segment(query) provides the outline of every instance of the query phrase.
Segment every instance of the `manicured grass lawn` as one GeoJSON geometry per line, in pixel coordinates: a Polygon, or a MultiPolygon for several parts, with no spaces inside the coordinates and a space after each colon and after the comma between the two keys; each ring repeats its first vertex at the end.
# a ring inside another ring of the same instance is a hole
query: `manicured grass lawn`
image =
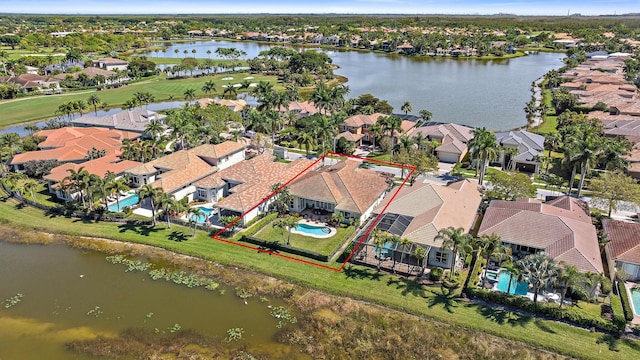
{"type": "Polygon", "coordinates": [[[77,93],[69,93],[58,95],[47,95],[0,102],[0,111],[3,115],[0,119],[0,127],[13,124],[54,117],[58,106],[65,102],[77,100],[87,100],[89,96],[94,94],[111,107],[117,107],[133,97],[135,92],[149,92],[155,97],[156,101],[166,101],[172,97],[176,100],[184,98],[184,94],[187,89],[195,89],[197,98],[206,96],[201,89],[206,81],[213,80],[216,85],[218,94],[215,93],[211,96],[216,96],[224,91],[223,85],[242,82],[244,77],[253,76],[252,82],[258,82],[264,80],[274,83],[276,89],[282,89],[275,76],[264,76],[246,73],[233,73],[182,79],[169,79],[159,78],[133,83],[120,88],[100,91],[90,90],[77,93]],[[221,79],[231,76],[235,79],[230,81],[221,79]]]}
{"type": "Polygon", "coordinates": [[[368,158],[381,161],[390,162],[390,157],[389,153],[383,152],[371,152],[367,155],[367,159],[368,158]]]}
{"type": "MultiPolygon", "coordinates": [[[[158,57],[148,56],[147,60],[154,62],[156,64],[180,64],[184,57],[181,53],[179,57],[158,57]]],[[[235,61],[227,59],[212,59],[216,65],[222,64],[229,65],[235,61]]],[[[235,67],[242,66],[248,66],[247,60],[238,60],[234,63],[239,64],[235,67]]],[[[199,64],[204,63],[206,59],[202,58],[197,58],[199,64]]],[[[188,57],[193,57],[193,54],[189,54],[188,57]]],[[[201,54],[197,56],[202,56],[201,54]]]]}
{"type": "MultiPolygon", "coordinates": [[[[328,255],[332,255],[334,251],[346,241],[348,237],[352,235],[354,230],[353,226],[343,227],[338,228],[336,234],[329,238],[322,239],[291,233],[290,245],[294,247],[308,250],[322,254],[328,255]]],[[[255,235],[255,237],[268,241],[278,241],[282,243],[286,243],[287,235],[286,230],[283,235],[279,228],[274,228],[271,222],[255,235]]]]}
{"type": "Polygon", "coordinates": [[[18,206],[13,199],[7,199],[4,193],[0,191],[0,222],[22,228],[74,235],[101,237],[123,241],[147,244],[214,261],[221,264],[235,266],[264,273],[334,294],[347,296],[387,306],[445,323],[481,331],[516,340],[578,358],[593,359],[609,358],[624,359],[635,359],[640,352],[640,341],[618,340],[609,335],[598,333],[591,333],[587,330],[552,321],[516,315],[507,310],[498,310],[473,304],[438,286],[422,286],[410,280],[382,274],[364,267],[350,266],[340,273],[314,267],[278,257],[252,251],[213,240],[205,233],[199,232],[195,238],[190,238],[188,229],[175,225],[168,229],[163,225],[152,227],[90,222],[78,219],[50,216],[37,209],[18,206]],[[608,349],[613,344],[619,347],[619,352],[613,352],[608,349]]]}

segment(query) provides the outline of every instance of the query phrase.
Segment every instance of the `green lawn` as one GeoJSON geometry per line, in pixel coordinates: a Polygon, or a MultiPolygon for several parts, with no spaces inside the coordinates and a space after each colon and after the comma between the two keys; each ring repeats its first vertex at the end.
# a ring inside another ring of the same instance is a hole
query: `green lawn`
{"type": "MultiPolygon", "coordinates": [[[[330,256],[339,247],[353,234],[354,228],[351,226],[347,227],[342,227],[338,228],[336,234],[329,238],[322,239],[310,237],[292,233],[290,241],[290,245],[297,248],[304,249],[330,256]]],[[[273,227],[273,223],[270,223],[255,235],[257,238],[268,241],[279,241],[286,244],[287,232],[285,231],[284,236],[279,229],[273,227]]]]}
{"type": "MultiPolygon", "coordinates": [[[[258,82],[264,80],[274,83],[276,89],[281,89],[282,85],[277,83],[276,76],[264,76],[246,73],[233,73],[174,80],[170,79],[159,78],[138,82],[119,88],[100,91],[90,90],[74,93],[69,93],[58,95],[47,95],[10,100],[0,102],[0,111],[3,115],[0,119],[0,127],[25,122],[53,117],[59,105],[65,102],[76,100],[87,100],[89,96],[94,94],[111,107],[117,107],[132,97],[135,92],[149,92],[155,97],[156,101],[167,101],[171,97],[176,100],[184,98],[184,92],[188,89],[195,89],[198,97],[206,96],[201,89],[206,81],[214,80],[219,95],[224,91],[223,85],[242,82],[245,77],[253,76],[252,82],[258,82]],[[232,76],[234,80],[229,81],[221,79],[232,76]]],[[[217,96],[216,92],[212,96],[217,96]]]]}
{"type": "MultiPolygon", "coordinates": [[[[153,56],[147,57],[147,61],[148,60],[157,64],[165,64],[163,65],[172,64],[180,64],[183,58],[184,58],[182,53],[179,57],[157,57],[153,56]]],[[[229,65],[234,62],[240,66],[248,66],[247,60],[239,60],[235,61],[227,59],[212,59],[216,65],[224,64],[229,65]]],[[[204,63],[206,59],[202,58],[197,58],[199,64],[204,63]]],[[[187,56],[193,57],[191,53],[187,56]]]]}
{"type": "Polygon", "coordinates": [[[18,206],[13,199],[7,199],[4,193],[0,191],[0,222],[29,230],[36,230],[74,235],[101,237],[123,241],[147,244],[237,267],[253,270],[334,294],[347,296],[375,303],[449,324],[486,332],[578,358],[593,359],[611,358],[624,359],[636,359],[640,350],[640,341],[619,340],[605,334],[591,333],[587,330],[552,321],[517,315],[506,310],[496,310],[470,303],[438,286],[425,287],[407,279],[377,273],[372,269],[356,266],[349,266],[341,273],[318,268],[278,257],[252,251],[213,240],[206,233],[198,233],[195,238],[190,238],[188,229],[175,225],[168,229],[163,225],[152,227],[93,222],[48,215],[39,210],[29,207],[18,206]],[[615,344],[620,350],[614,353],[608,349],[615,344]]]}

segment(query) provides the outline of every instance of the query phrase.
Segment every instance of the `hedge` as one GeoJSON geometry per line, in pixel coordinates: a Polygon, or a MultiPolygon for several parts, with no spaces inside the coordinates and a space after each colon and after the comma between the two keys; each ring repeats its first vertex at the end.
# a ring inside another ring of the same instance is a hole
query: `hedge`
{"type": "Polygon", "coordinates": [[[471,270],[469,272],[464,284],[463,289],[472,288],[476,288],[479,281],[482,270],[483,261],[484,259],[477,256],[477,253],[472,260],[471,270]]]}
{"type": "Polygon", "coordinates": [[[278,216],[278,213],[273,212],[259,219],[253,219],[247,223],[247,229],[243,233],[244,236],[253,236],[278,216]]]}
{"type": "Polygon", "coordinates": [[[625,322],[620,323],[619,320],[610,321],[601,317],[588,317],[570,308],[560,308],[554,304],[542,303],[538,302],[537,305],[527,298],[522,296],[506,294],[501,292],[472,287],[468,287],[466,291],[469,296],[474,297],[481,298],[487,301],[504,305],[513,306],[530,312],[543,314],[558,320],[562,320],[587,327],[595,327],[606,331],[617,332],[624,328],[625,322]]]}
{"type": "Polygon", "coordinates": [[[628,321],[632,321],[634,318],[633,312],[629,301],[628,294],[625,287],[624,282],[620,281],[617,281],[617,286],[618,294],[620,298],[625,318],[628,321]]]}
{"type": "Polygon", "coordinates": [[[324,262],[330,261],[328,255],[322,254],[315,252],[303,249],[296,248],[285,244],[282,244],[276,241],[267,241],[243,234],[239,241],[246,242],[261,246],[269,249],[275,251],[281,251],[296,255],[298,255],[324,262]]]}
{"type": "Polygon", "coordinates": [[[626,326],[626,318],[620,298],[620,297],[612,294],[610,297],[611,305],[611,309],[613,313],[613,319],[614,323],[618,325],[621,330],[626,326]]]}

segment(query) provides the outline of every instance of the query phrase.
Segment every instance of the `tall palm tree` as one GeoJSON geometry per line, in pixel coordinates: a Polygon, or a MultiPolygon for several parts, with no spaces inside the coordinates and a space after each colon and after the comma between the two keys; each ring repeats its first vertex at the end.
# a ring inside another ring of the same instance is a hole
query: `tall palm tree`
{"type": "Polygon", "coordinates": [[[526,257],[518,261],[519,268],[521,273],[533,287],[534,295],[533,301],[537,304],[538,295],[541,290],[556,279],[557,275],[557,268],[554,260],[545,254],[541,252],[540,253],[527,255],[526,257]]]}
{"type": "MultiPolygon", "coordinates": [[[[404,263],[404,259],[406,252],[407,254],[407,249],[411,249],[410,248],[413,243],[412,241],[406,238],[404,238],[400,237],[397,242],[399,249],[401,252],[400,264],[402,265],[404,263]]],[[[395,265],[394,267],[394,273],[395,271],[395,265]]]]}
{"type": "Polygon", "coordinates": [[[68,182],[71,184],[72,191],[79,192],[82,203],[84,208],[86,209],[86,204],[85,200],[86,190],[89,185],[88,179],[90,174],[84,167],[80,167],[77,171],[73,169],[68,169],[69,174],[67,177],[68,182]]]}
{"type": "Polygon", "coordinates": [[[332,139],[337,133],[337,126],[331,121],[329,117],[322,115],[319,119],[314,125],[314,133],[318,139],[322,141],[322,147],[321,151],[325,151],[326,147],[325,146],[326,141],[332,139]]]}
{"type": "Polygon", "coordinates": [[[412,107],[410,102],[406,101],[406,103],[405,101],[401,107],[401,112],[402,110],[405,114],[406,115],[410,112],[412,111],[412,107]]]}
{"type": "Polygon", "coordinates": [[[195,89],[191,88],[187,88],[189,89],[185,90],[184,95],[186,101],[191,101],[195,99],[196,95],[195,89]]]}
{"type": "Polygon", "coordinates": [[[158,141],[160,137],[160,136],[165,130],[165,126],[162,120],[161,120],[157,118],[152,118],[149,122],[145,128],[145,133],[149,134],[152,138],[154,141],[158,141]]]}
{"type": "Polygon", "coordinates": [[[464,233],[465,231],[463,227],[456,228],[451,226],[440,230],[434,240],[435,241],[442,241],[441,249],[446,249],[451,251],[453,256],[451,260],[450,279],[451,281],[455,271],[455,267],[458,253],[464,254],[468,251],[472,236],[464,233]]]}
{"type": "Polygon", "coordinates": [[[376,228],[372,231],[373,238],[372,242],[375,246],[378,259],[377,269],[378,273],[380,271],[382,262],[384,259],[382,255],[383,250],[388,240],[388,234],[383,232],[376,228]]]}
{"type": "MultiPolygon", "coordinates": [[[[504,245],[499,235],[493,233],[490,235],[485,235],[479,238],[478,242],[480,246],[480,253],[484,253],[485,257],[485,263],[487,267],[492,256],[496,258],[500,262],[506,259],[511,258],[511,249],[504,245]]],[[[485,270],[483,278],[483,284],[486,284],[487,278],[487,273],[485,270]]]]}
{"type": "Polygon", "coordinates": [[[421,246],[416,246],[411,255],[417,259],[419,264],[420,264],[420,271],[418,276],[420,277],[422,276],[424,272],[424,268],[425,260],[427,257],[428,253],[426,249],[421,246]]]}
{"type": "Polygon", "coordinates": [[[509,260],[507,261],[506,261],[501,264],[501,268],[505,271],[509,273],[509,281],[506,294],[507,293],[508,295],[511,291],[511,287],[513,280],[514,276],[516,278],[518,282],[524,280],[523,276],[521,275],[518,263],[509,260]]]}
{"type": "Polygon", "coordinates": [[[211,97],[211,94],[217,91],[217,89],[214,81],[210,80],[208,81],[206,81],[201,90],[210,97],[211,97]]]}
{"type": "Polygon", "coordinates": [[[580,166],[581,171],[580,175],[580,179],[577,191],[577,196],[579,197],[587,174],[589,169],[593,168],[596,164],[604,145],[602,139],[593,131],[588,131],[584,132],[581,132],[583,136],[579,137],[571,137],[570,154],[570,159],[577,162],[580,166]]]}
{"type": "MultiPolygon", "coordinates": [[[[552,151],[556,150],[560,147],[561,143],[561,135],[557,132],[553,132],[551,133],[545,134],[545,139],[544,144],[548,151],[548,156],[551,160],[552,156],[552,151]]],[[[545,171],[548,175],[548,168],[549,162],[545,171]]]]}
{"type": "Polygon", "coordinates": [[[0,145],[1,145],[9,149],[9,157],[13,157],[18,149],[21,143],[21,139],[18,133],[14,132],[7,132],[9,133],[4,133],[0,135],[0,145]]]}
{"type": "Polygon", "coordinates": [[[173,195],[163,192],[159,194],[157,201],[158,205],[163,211],[163,213],[166,218],[168,228],[172,227],[171,226],[171,222],[170,220],[171,216],[170,212],[174,210],[176,205],[176,201],[173,195]]]}
{"type": "Polygon", "coordinates": [[[25,193],[29,193],[31,197],[31,199],[34,203],[36,202],[36,198],[35,193],[38,187],[38,183],[35,179],[27,178],[21,183],[21,187],[25,193]]]}
{"type": "Polygon", "coordinates": [[[197,221],[196,220],[207,215],[205,213],[200,207],[195,206],[197,207],[191,207],[187,209],[187,216],[189,220],[189,223],[193,225],[192,232],[192,237],[195,237],[197,221]]]}
{"type": "Polygon", "coordinates": [[[287,234],[286,245],[290,245],[290,241],[291,233],[292,229],[296,229],[298,224],[299,219],[291,215],[287,215],[287,216],[279,218],[273,223],[273,227],[281,229],[284,237],[284,231],[287,230],[287,234]]]}
{"type": "Polygon", "coordinates": [[[162,191],[160,188],[155,188],[149,184],[144,184],[138,191],[140,202],[147,198],[150,200],[150,204],[152,213],[152,222],[153,226],[157,226],[156,216],[156,212],[157,200],[162,191]]]}
{"type": "Polygon", "coordinates": [[[87,103],[92,106],[94,107],[94,111],[96,116],[97,116],[97,107],[101,105],[102,101],[100,99],[97,95],[93,94],[87,99],[87,103]]]}
{"type": "Polygon", "coordinates": [[[556,280],[562,289],[561,294],[560,304],[560,308],[563,306],[564,300],[567,292],[569,288],[579,283],[583,278],[583,274],[581,274],[575,265],[565,263],[561,262],[560,265],[562,266],[558,271],[556,280]]]}
{"type": "Polygon", "coordinates": [[[128,187],[125,179],[124,178],[120,178],[113,181],[110,185],[109,189],[110,193],[116,197],[116,201],[118,212],[122,211],[121,210],[119,200],[121,196],[121,192],[124,192],[130,189],[128,187]]]}
{"type": "Polygon", "coordinates": [[[480,169],[479,185],[482,185],[487,165],[487,161],[495,159],[498,155],[499,147],[497,143],[497,139],[494,133],[484,127],[474,129],[473,132],[474,138],[469,142],[469,146],[472,150],[475,159],[478,160],[478,165],[480,169]]]}
{"type": "Polygon", "coordinates": [[[424,125],[428,124],[431,121],[432,117],[432,113],[429,111],[425,109],[419,111],[419,114],[424,125]]]}
{"type": "Polygon", "coordinates": [[[317,138],[316,137],[313,133],[304,131],[298,134],[297,139],[296,139],[300,146],[304,145],[305,147],[307,157],[309,157],[311,148],[316,145],[317,138]]]}

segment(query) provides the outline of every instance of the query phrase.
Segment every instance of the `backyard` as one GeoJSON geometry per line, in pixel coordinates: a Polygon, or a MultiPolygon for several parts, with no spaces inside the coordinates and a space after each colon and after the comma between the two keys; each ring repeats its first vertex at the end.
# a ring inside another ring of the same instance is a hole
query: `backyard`
{"type": "MultiPolygon", "coordinates": [[[[327,238],[318,238],[291,233],[290,246],[311,251],[325,255],[330,256],[337,251],[339,247],[343,245],[354,232],[354,227],[342,225],[336,229],[337,231],[335,235],[327,238]]],[[[281,230],[274,227],[272,221],[256,234],[255,237],[266,241],[280,241],[285,244],[288,235],[286,229],[283,234],[281,230]]]]}

